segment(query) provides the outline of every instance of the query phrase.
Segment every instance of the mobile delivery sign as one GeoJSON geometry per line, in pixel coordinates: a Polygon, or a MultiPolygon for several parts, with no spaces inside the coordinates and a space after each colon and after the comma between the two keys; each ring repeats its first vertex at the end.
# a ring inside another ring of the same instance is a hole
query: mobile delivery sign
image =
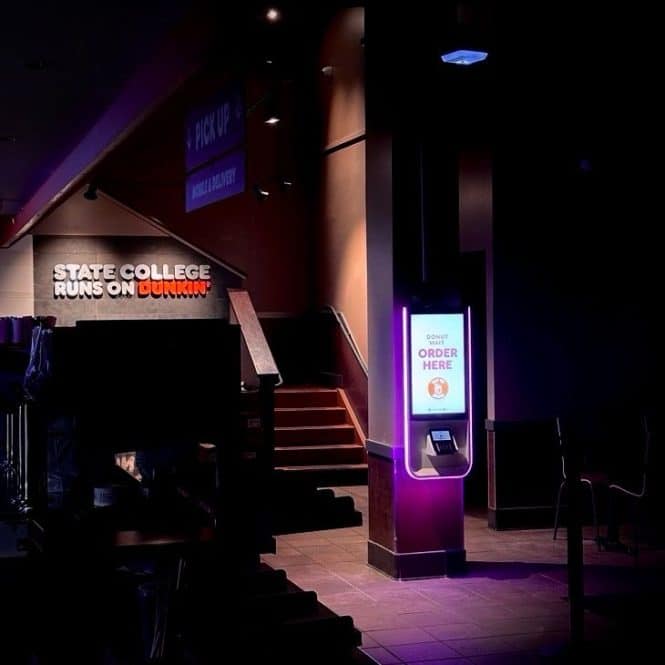
{"type": "Polygon", "coordinates": [[[460,313],[451,314],[410,314],[410,370],[411,412],[412,416],[434,416],[461,415],[466,413],[465,328],[464,314],[460,313]]]}

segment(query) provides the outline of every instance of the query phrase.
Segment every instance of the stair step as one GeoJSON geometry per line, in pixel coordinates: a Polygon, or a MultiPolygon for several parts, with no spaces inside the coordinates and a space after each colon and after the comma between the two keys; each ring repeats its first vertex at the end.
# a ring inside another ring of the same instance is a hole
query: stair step
{"type": "Polygon", "coordinates": [[[359,511],[345,512],[340,512],[336,514],[318,514],[314,515],[297,513],[292,516],[281,516],[275,519],[274,526],[274,534],[279,535],[308,532],[342,528],[359,527],[363,525],[363,516],[359,511]]]}
{"type": "Polygon", "coordinates": [[[362,514],[355,509],[353,498],[349,496],[334,497],[334,493],[325,490],[302,494],[295,493],[288,495],[280,495],[275,506],[273,524],[274,533],[280,534],[301,532],[337,528],[358,526],[362,525],[362,514]]]}
{"type": "Polygon", "coordinates": [[[359,631],[354,627],[352,617],[345,615],[340,616],[336,615],[319,603],[318,615],[288,620],[279,625],[279,629],[275,635],[275,641],[280,645],[289,645],[291,651],[306,653],[320,652],[322,645],[326,645],[325,649],[335,650],[341,653],[360,645],[361,639],[359,631]]]}
{"type": "Polygon", "coordinates": [[[368,469],[367,464],[326,464],[324,465],[301,465],[297,466],[285,465],[276,467],[276,482],[304,484],[317,487],[332,487],[350,485],[366,485],[368,480],[368,469]]]}
{"type": "Polygon", "coordinates": [[[275,446],[306,445],[313,446],[331,444],[352,444],[359,445],[355,439],[355,430],[352,425],[344,424],[336,424],[338,425],[323,426],[313,425],[298,427],[275,427],[275,446]]]}
{"type": "Polygon", "coordinates": [[[338,394],[336,390],[324,388],[284,388],[275,391],[275,408],[285,408],[330,407],[338,406],[338,394]]]}
{"type": "Polygon", "coordinates": [[[274,569],[265,564],[261,563],[258,571],[246,580],[244,585],[247,593],[255,595],[263,595],[271,593],[277,593],[286,591],[288,587],[288,582],[286,574],[283,569],[274,569]]]}
{"type": "Polygon", "coordinates": [[[335,406],[327,407],[309,407],[299,408],[291,407],[275,409],[275,426],[280,427],[318,425],[325,425],[346,424],[346,412],[343,407],[335,406]]]}
{"type": "Polygon", "coordinates": [[[304,591],[289,583],[287,591],[253,597],[244,609],[252,616],[252,620],[256,622],[282,622],[287,620],[310,615],[316,612],[318,603],[316,593],[312,591],[304,591]]]}
{"type": "Polygon", "coordinates": [[[332,648],[336,645],[357,646],[356,630],[353,624],[353,619],[347,615],[336,615],[318,601],[310,613],[304,615],[285,619],[269,626],[263,625],[250,626],[250,633],[257,632],[261,637],[262,642],[269,650],[286,644],[292,649],[301,650],[304,646],[308,651],[314,644],[320,648],[324,645],[328,648],[332,648]]]}
{"type": "Polygon", "coordinates": [[[355,444],[334,444],[332,445],[286,446],[276,446],[274,450],[275,465],[279,467],[286,466],[345,464],[357,464],[363,462],[365,452],[363,447],[355,444]]]}

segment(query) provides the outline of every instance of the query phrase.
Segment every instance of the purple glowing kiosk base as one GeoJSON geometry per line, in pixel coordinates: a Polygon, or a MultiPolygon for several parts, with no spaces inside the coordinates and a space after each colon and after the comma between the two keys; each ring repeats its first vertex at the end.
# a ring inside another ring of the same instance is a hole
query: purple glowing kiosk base
{"type": "Polygon", "coordinates": [[[461,573],[465,569],[463,479],[469,472],[473,462],[471,381],[470,311],[435,314],[411,314],[403,307],[397,336],[402,352],[396,374],[401,380],[400,390],[396,392],[396,413],[399,417],[399,426],[394,429],[400,434],[401,444],[392,446],[368,440],[370,497],[370,530],[368,548],[368,563],[393,577],[403,579],[461,573]]]}

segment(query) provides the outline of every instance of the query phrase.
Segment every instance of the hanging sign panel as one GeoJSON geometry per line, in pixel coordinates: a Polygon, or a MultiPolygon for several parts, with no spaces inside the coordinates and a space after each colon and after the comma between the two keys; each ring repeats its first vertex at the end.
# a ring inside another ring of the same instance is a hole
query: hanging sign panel
{"type": "Polygon", "coordinates": [[[245,155],[243,149],[228,154],[220,159],[186,176],[186,198],[185,205],[186,213],[218,201],[228,198],[245,190],[245,155]]]}
{"type": "Polygon", "coordinates": [[[235,147],[243,142],[245,138],[245,113],[243,97],[240,85],[236,84],[228,87],[221,91],[204,105],[192,110],[187,116],[185,123],[185,167],[188,172],[235,147]]]}

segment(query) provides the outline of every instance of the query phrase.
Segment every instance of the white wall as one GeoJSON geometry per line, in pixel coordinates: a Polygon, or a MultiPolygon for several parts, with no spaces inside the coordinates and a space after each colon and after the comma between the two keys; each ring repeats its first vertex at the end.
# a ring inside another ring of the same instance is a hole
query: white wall
{"type": "Polygon", "coordinates": [[[28,235],[9,248],[0,248],[0,316],[32,316],[34,312],[34,286],[33,263],[33,251],[32,236],[28,235]]]}

